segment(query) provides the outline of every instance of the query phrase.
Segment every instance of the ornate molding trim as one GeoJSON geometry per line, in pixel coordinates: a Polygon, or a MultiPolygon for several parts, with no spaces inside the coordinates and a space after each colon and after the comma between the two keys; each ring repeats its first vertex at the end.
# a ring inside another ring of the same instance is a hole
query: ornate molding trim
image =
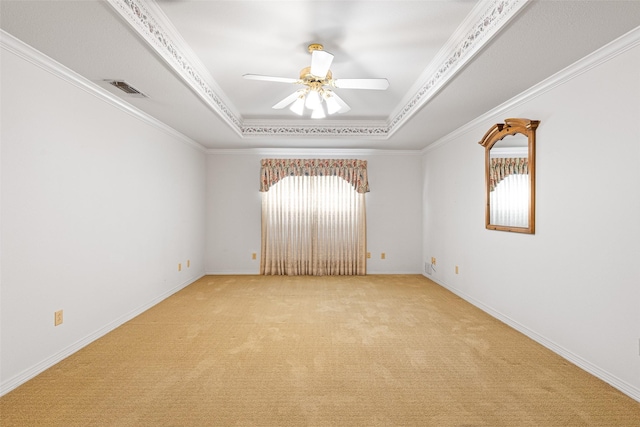
{"type": "Polygon", "coordinates": [[[205,72],[201,71],[204,67],[184,51],[185,49],[180,37],[176,35],[176,31],[164,27],[160,24],[162,20],[157,13],[151,12],[145,0],[108,0],[109,3],[150,45],[196,92],[232,129],[241,134],[241,121],[214,90],[209,82],[213,82],[213,78],[205,72]]]}
{"type": "Polygon", "coordinates": [[[149,44],[196,92],[236,133],[243,137],[262,136],[332,136],[347,137],[388,138],[440,90],[455,75],[457,71],[474,57],[486,43],[527,4],[531,0],[489,0],[480,2],[443,49],[423,75],[425,80],[418,90],[393,117],[386,126],[346,126],[340,125],[310,126],[291,123],[280,125],[257,126],[244,123],[223,100],[213,79],[189,50],[177,32],[155,4],[153,0],[106,0],[149,44]]]}
{"type": "Polygon", "coordinates": [[[503,103],[488,111],[445,136],[434,142],[421,150],[422,155],[449,143],[470,132],[477,132],[479,126],[483,126],[488,121],[495,121],[496,117],[503,116],[532,100],[570,81],[586,72],[607,62],[630,49],[640,46],[640,27],[637,27],[626,34],[611,42],[569,66],[503,103]]]}
{"type": "Polygon", "coordinates": [[[329,136],[344,137],[369,137],[386,138],[388,135],[388,127],[377,127],[357,126],[353,127],[343,126],[307,126],[285,125],[277,125],[275,126],[242,126],[242,132],[243,136],[280,136],[284,135],[289,136],[320,136],[325,137],[329,136]]]}
{"type": "MultiPolygon", "coordinates": [[[[466,31],[461,27],[463,38],[458,38],[454,35],[441,51],[430,67],[426,71],[427,79],[418,91],[393,118],[389,125],[389,136],[403,124],[441,89],[447,82],[453,78],[458,70],[472,59],[499,31],[509,21],[524,7],[528,4],[529,0],[492,0],[484,10],[466,31]]],[[[478,7],[484,7],[487,3],[480,3],[478,7]]]]}
{"type": "Polygon", "coordinates": [[[241,148],[237,149],[208,149],[205,154],[212,155],[237,155],[260,156],[277,156],[281,158],[294,158],[303,156],[341,157],[356,156],[365,156],[369,157],[378,156],[382,156],[386,157],[393,156],[418,156],[422,154],[422,150],[395,150],[373,149],[360,149],[356,148],[350,149],[320,148],[247,148],[249,149],[241,148]]]}

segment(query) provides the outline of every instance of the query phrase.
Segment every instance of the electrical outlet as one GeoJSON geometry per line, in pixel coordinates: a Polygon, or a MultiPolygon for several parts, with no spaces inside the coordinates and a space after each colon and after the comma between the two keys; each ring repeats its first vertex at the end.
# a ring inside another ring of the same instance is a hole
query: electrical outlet
{"type": "Polygon", "coordinates": [[[367,252],[367,255],[366,255],[369,260],[371,257],[371,253],[369,252],[367,252]]]}
{"type": "Polygon", "coordinates": [[[431,263],[432,265],[436,265],[436,258],[434,257],[431,258],[431,263]]]}
{"type": "Polygon", "coordinates": [[[54,312],[54,326],[58,326],[62,324],[63,322],[63,310],[57,310],[59,311],[54,312]]]}
{"type": "Polygon", "coordinates": [[[381,259],[386,259],[386,253],[382,252],[381,255],[381,259]]]}
{"type": "Polygon", "coordinates": [[[187,260],[186,264],[187,268],[190,268],[190,260],[187,260]]]}
{"type": "Polygon", "coordinates": [[[180,263],[178,263],[178,271],[181,271],[182,269],[182,264],[180,263]]]}
{"type": "Polygon", "coordinates": [[[459,268],[456,264],[455,269],[455,274],[459,274],[459,268]]]}
{"type": "Polygon", "coordinates": [[[252,253],[252,260],[256,260],[257,258],[257,253],[252,253]]]}

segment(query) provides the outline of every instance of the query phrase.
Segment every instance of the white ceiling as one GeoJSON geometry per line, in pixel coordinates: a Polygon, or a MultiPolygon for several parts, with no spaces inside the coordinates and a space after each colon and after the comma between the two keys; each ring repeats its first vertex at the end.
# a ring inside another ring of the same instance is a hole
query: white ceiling
{"type": "Polygon", "coordinates": [[[65,1],[1,0],[0,5],[0,28],[209,149],[277,148],[356,148],[417,151],[640,25],[640,1],[528,1],[524,0],[450,1],[269,1],[107,0],[65,1]],[[386,91],[335,89],[353,109],[347,113],[320,120],[303,119],[286,110],[272,110],[271,106],[298,88],[290,84],[243,80],[242,75],[248,73],[297,78],[301,69],[309,65],[308,44],[320,42],[335,58],[331,68],[334,78],[388,78],[391,87],[386,91]],[[129,96],[103,82],[108,79],[123,79],[149,97],[143,98],[129,96]]]}

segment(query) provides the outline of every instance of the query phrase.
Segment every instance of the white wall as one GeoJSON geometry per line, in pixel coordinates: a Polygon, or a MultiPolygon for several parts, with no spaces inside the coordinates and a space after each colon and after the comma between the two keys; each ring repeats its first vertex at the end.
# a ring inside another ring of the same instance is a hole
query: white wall
{"type": "Polygon", "coordinates": [[[1,244],[0,321],[1,341],[0,392],[6,392],[204,274],[205,153],[203,149],[159,124],[126,112],[82,86],[88,82],[64,77],[54,65],[23,59],[34,53],[22,45],[17,50],[2,48],[1,161],[1,244]],[[54,311],[63,309],[65,323],[54,328],[54,311]],[[183,270],[178,272],[178,263],[183,263],[183,270]]]}
{"type": "Polygon", "coordinates": [[[577,74],[556,87],[557,78],[541,85],[549,91],[532,90],[518,101],[502,107],[472,123],[461,133],[438,142],[424,153],[424,259],[437,258],[437,271],[430,277],[640,401],[640,268],[640,92],[640,31],[572,68],[577,74]],[[535,235],[491,231],[484,229],[484,151],[478,142],[490,127],[508,117],[524,117],[541,121],[537,134],[537,202],[535,235]],[[460,266],[460,273],[455,275],[455,265],[460,266]],[[607,57],[598,65],[595,59],[607,57]]]}
{"type": "Polygon", "coordinates": [[[265,158],[356,158],[368,161],[369,182],[371,190],[366,196],[367,218],[367,246],[372,255],[367,264],[368,274],[421,273],[421,229],[422,207],[421,157],[419,153],[398,153],[347,151],[338,154],[334,151],[296,151],[295,155],[288,151],[263,153],[239,150],[210,152],[207,162],[207,225],[206,238],[207,244],[205,270],[209,274],[259,274],[261,199],[259,188],[260,159],[265,158]],[[250,259],[252,252],[257,254],[257,260],[250,259]],[[383,251],[387,256],[383,261],[380,256],[383,251]]]}

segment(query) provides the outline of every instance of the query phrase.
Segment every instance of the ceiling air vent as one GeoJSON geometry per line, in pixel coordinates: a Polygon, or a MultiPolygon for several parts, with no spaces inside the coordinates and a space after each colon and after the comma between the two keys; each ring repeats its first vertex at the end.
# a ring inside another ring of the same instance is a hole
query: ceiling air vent
{"type": "Polygon", "coordinates": [[[108,83],[112,85],[126,93],[132,95],[136,95],[140,97],[146,97],[146,95],[145,95],[124,81],[112,80],[107,80],[108,83]]]}

